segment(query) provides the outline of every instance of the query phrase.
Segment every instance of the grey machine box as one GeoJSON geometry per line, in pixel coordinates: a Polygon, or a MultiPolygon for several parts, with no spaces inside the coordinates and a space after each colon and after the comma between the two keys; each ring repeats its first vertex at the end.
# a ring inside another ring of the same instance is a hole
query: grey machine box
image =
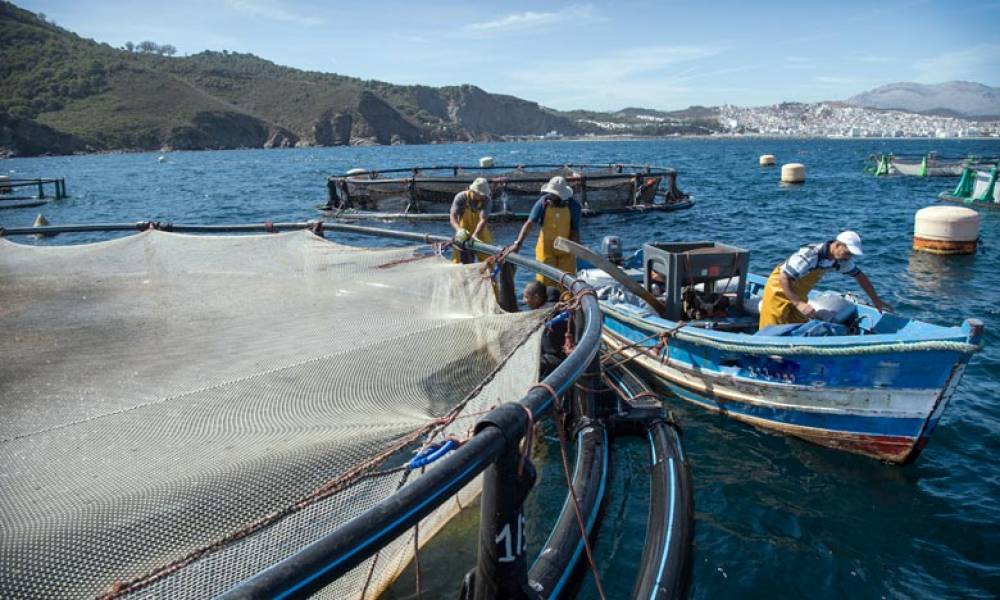
{"type": "Polygon", "coordinates": [[[723,285],[733,279],[738,279],[736,307],[740,306],[745,293],[750,253],[742,248],[709,241],[693,242],[655,242],[644,245],[644,279],[646,288],[650,289],[652,271],[656,271],[664,277],[664,285],[666,313],[664,317],[675,321],[683,319],[683,288],[701,283],[706,294],[716,292],[716,283],[722,280],[723,285]]]}

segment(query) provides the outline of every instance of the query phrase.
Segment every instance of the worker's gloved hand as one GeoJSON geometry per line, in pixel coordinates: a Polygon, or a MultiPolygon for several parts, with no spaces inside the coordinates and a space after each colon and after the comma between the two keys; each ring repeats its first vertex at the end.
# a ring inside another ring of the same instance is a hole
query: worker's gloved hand
{"type": "Polygon", "coordinates": [[[800,302],[795,305],[801,314],[807,318],[812,318],[816,312],[814,308],[807,302],[800,302]]]}
{"type": "Polygon", "coordinates": [[[460,228],[455,234],[454,238],[456,242],[461,243],[459,244],[466,242],[470,237],[470,232],[464,228],[460,228]]]}

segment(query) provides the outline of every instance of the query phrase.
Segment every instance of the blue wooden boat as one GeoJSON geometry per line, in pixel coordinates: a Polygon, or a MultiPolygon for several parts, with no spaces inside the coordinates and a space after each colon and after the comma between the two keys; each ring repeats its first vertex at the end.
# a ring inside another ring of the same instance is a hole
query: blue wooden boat
{"type": "MultiPolygon", "coordinates": [[[[640,266],[628,274],[649,289],[652,271],[659,272],[666,283],[660,312],[607,277],[599,296],[605,317],[603,338],[610,352],[607,364],[629,361],[643,367],[679,397],[698,406],[768,430],[784,433],[822,445],[896,463],[906,463],[915,459],[926,444],[959,383],[970,357],[982,347],[983,324],[971,318],[959,326],[945,327],[881,312],[857,302],[844,303],[848,309],[841,335],[818,336],[758,335],[755,309],[767,279],[747,273],[748,253],[707,241],[688,244],[647,244],[635,260],[640,266]],[[729,308],[688,321],[691,309],[697,309],[699,294],[718,306],[718,298],[728,297],[729,308]]],[[[593,271],[582,275],[601,286],[593,271]]]]}

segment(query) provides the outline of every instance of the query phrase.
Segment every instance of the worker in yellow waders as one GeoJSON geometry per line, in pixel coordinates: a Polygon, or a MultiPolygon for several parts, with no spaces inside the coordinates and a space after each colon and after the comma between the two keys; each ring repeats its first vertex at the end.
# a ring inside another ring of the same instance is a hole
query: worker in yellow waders
{"type": "MultiPolygon", "coordinates": [[[[578,242],[582,207],[573,197],[573,191],[562,176],[555,176],[541,188],[542,195],[534,205],[513,246],[513,252],[518,252],[535,225],[540,226],[535,254],[536,260],[571,274],[576,274],[576,259],[574,255],[555,249],[554,242],[557,237],[563,237],[578,242]]],[[[535,278],[547,286],[556,286],[557,282],[538,274],[535,278]]]]}
{"type": "MultiPolygon", "coordinates": [[[[455,232],[454,239],[460,245],[471,237],[488,244],[492,244],[494,240],[488,226],[488,218],[490,214],[492,202],[490,186],[486,178],[476,178],[467,189],[459,193],[454,197],[450,212],[450,222],[455,232]]],[[[466,264],[476,262],[478,256],[470,251],[454,247],[453,252],[452,262],[466,264]]],[[[478,257],[481,261],[486,256],[479,254],[478,257]]]]}
{"type": "Polygon", "coordinates": [[[854,264],[853,257],[863,255],[860,236],[854,231],[844,231],[833,240],[803,247],[773,270],[766,283],[759,321],[759,330],[771,325],[807,322],[816,311],[806,300],[809,293],[828,271],[836,271],[856,279],[878,310],[891,312],[893,308],[880,299],[866,275],[854,264]]]}

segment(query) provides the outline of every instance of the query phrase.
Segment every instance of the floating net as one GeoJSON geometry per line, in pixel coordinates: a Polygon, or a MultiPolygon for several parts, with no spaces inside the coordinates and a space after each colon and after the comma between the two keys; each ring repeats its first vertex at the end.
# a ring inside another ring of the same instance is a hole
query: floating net
{"type": "MultiPolygon", "coordinates": [[[[90,245],[51,247],[20,245],[0,238],[0,486],[0,598],[152,597],[177,599],[211,597],[295,552],[419,477],[421,473],[402,468],[421,444],[448,435],[463,436],[489,406],[518,399],[537,376],[540,313],[500,313],[489,284],[474,266],[453,265],[433,256],[416,261],[420,248],[362,249],[334,244],[305,231],[253,236],[192,236],[151,231],[90,245]]],[[[319,593],[330,598],[375,597],[409,561],[413,551],[412,531],[319,593]]],[[[475,482],[420,524],[421,542],[476,492],[475,482]]]]}
{"type": "Polygon", "coordinates": [[[574,190],[574,196],[585,210],[599,213],[651,207],[656,201],[662,204],[686,201],[688,196],[676,188],[676,173],[673,169],[643,165],[606,164],[602,165],[548,165],[424,167],[378,171],[354,171],[327,179],[329,199],[326,208],[333,210],[356,209],[390,214],[411,213],[448,213],[454,196],[467,188],[476,177],[484,177],[490,182],[493,200],[493,212],[500,215],[509,214],[526,215],[540,195],[540,188],[554,176],[563,176],[574,190]]]}

